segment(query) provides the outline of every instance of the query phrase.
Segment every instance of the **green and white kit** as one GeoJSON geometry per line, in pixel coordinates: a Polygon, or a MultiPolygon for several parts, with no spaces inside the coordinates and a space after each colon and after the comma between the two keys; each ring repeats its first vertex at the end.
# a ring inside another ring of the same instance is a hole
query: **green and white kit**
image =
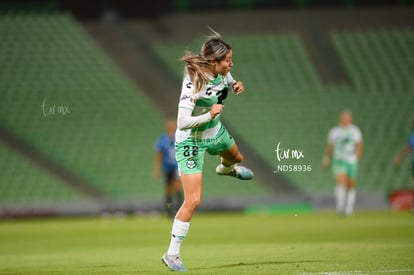
{"type": "Polygon", "coordinates": [[[194,86],[188,75],[185,75],[182,85],[182,89],[180,98],[177,123],[178,127],[176,133],[176,159],[181,173],[188,174],[192,174],[202,172],[204,157],[206,151],[210,154],[215,155],[225,151],[231,148],[235,142],[221,123],[219,115],[212,120],[210,113],[211,107],[215,104],[224,104],[227,95],[232,90],[232,86],[235,82],[229,72],[226,76],[219,75],[215,78],[211,78],[208,84],[203,86],[199,92],[194,93],[194,86]]]}
{"type": "Polygon", "coordinates": [[[333,144],[334,149],[333,154],[332,170],[335,175],[344,174],[352,178],[356,178],[358,167],[358,162],[356,154],[356,149],[357,143],[362,142],[362,135],[360,130],[357,126],[353,125],[347,126],[349,127],[337,126],[330,130],[328,137],[328,143],[333,144]]]}

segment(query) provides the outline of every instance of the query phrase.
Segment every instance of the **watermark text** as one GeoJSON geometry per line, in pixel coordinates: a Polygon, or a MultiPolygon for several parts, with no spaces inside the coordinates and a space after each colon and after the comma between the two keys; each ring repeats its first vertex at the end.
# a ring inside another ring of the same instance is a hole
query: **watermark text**
{"type": "Polygon", "coordinates": [[[312,168],[310,164],[306,164],[302,163],[298,164],[285,164],[281,163],[282,161],[287,160],[300,160],[305,158],[304,152],[302,149],[294,148],[284,148],[281,146],[281,142],[278,142],[278,143],[275,150],[276,156],[277,161],[276,170],[272,171],[275,173],[284,172],[308,172],[312,171],[312,168]]]}
{"type": "Polygon", "coordinates": [[[44,99],[41,106],[43,116],[45,117],[57,115],[64,116],[65,116],[71,113],[70,112],[69,106],[65,105],[61,105],[51,104],[52,105],[47,104],[47,100],[45,97],[44,99]]]}

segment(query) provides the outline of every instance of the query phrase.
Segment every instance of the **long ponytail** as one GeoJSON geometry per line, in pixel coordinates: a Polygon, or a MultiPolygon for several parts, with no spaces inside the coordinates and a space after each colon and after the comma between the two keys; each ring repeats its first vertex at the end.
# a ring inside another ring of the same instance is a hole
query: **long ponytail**
{"type": "Polygon", "coordinates": [[[212,66],[210,62],[201,56],[193,53],[188,50],[185,55],[178,61],[185,62],[184,73],[188,74],[192,82],[195,87],[195,93],[199,92],[204,85],[208,83],[209,79],[209,75],[210,75],[212,70],[212,66]]]}
{"type": "Polygon", "coordinates": [[[224,41],[220,34],[213,30],[214,29],[209,28],[211,33],[203,44],[199,56],[189,51],[181,58],[178,60],[185,63],[184,73],[189,75],[191,80],[195,86],[195,93],[199,92],[204,85],[208,83],[209,77],[213,72],[213,67],[211,61],[220,61],[224,59],[228,52],[232,49],[230,45],[224,41]]]}

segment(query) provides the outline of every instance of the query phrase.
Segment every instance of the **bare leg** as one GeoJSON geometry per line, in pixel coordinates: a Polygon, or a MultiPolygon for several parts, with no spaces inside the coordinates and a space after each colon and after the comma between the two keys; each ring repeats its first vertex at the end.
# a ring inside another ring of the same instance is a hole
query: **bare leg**
{"type": "Polygon", "coordinates": [[[188,175],[183,174],[181,177],[184,193],[184,201],[179,210],[174,220],[172,228],[170,245],[167,252],[163,257],[163,261],[173,270],[184,270],[185,268],[179,258],[181,245],[189,230],[190,226],[190,221],[201,201],[202,189],[202,172],[188,175]],[[179,260],[178,266],[173,266],[176,265],[179,260]]]}
{"type": "Polygon", "coordinates": [[[187,175],[182,174],[181,181],[183,186],[184,194],[184,201],[179,210],[176,216],[176,220],[177,219],[184,222],[189,222],[199,205],[200,205],[202,192],[202,173],[193,174],[187,175]]]}
{"type": "Polygon", "coordinates": [[[354,208],[356,197],[355,184],[355,180],[351,178],[348,177],[347,180],[347,194],[345,210],[345,214],[348,215],[352,215],[354,208]]]}
{"type": "Polygon", "coordinates": [[[346,202],[347,184],[347,178],[345,174],[338,174],[336,178],[335,198],[336,200],[336,207],[338,214],[343,214],[345,211],[346,202]]]}
{"type": "Polygon", "coordinates": [[[222,157],[221,162],[224,166],[231,166],[234,164],[239,163],[243,161],[243,156],[238,149],[237,145],[235,143],[230,149],[226,151],[221,153],[220,156],[222,157]]]}
{"type": "Polygon", "coordinates": [[[244,180],[248,180],[252,179],[254,175],[252,171],[246,167],[240,166],[235,165],[243,161],[243,156],[238,149],[237,145],[235,143],[229,150],[225,151],[220,154],[221,158],[221,163],[216,169],[216,173],[220,175],[228,175],[244,180]]]}

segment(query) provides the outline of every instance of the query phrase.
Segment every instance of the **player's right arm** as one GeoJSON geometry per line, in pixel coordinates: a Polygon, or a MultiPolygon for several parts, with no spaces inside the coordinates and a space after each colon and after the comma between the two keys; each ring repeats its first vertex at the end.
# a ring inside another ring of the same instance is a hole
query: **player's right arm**
{"type": "Polygon", "coordinates": [[[328,143],[326,147],[324,155],[322,161],[322,168],[326,169],[330,166],[333,150],[333,145],[332,143],[328,143]]]}
{"type": "Polygon", "coordinates": [[[328,139],[326,147],[322,161],[322,168],[325,169],[329,168],[331,162],[331,158],[332,158],[334,146],[333,139],[334,132],[335,131],[331,130],[328,135],[328,139]]]}
{"type": "Polygon", "coordinates": [[[414,132],[409,138],[408,142],[403,148],[400,152],[395,158],[393,162],[395,166],[399,166],[402,160],[406,158],[413,150],[414,152],[414,132]]]}
{"type": "Polygon", "coordinates": [[[398,155],[394,158],[393,162],[394,166],[399,166],[402,160],[410,154],[411,150],[410,146],[407,143],[407,145],[403,147],[403,148],[398,155]]]}
{"type": "Polygon", "coordinates": [[[157,179],[159,178],[161,174],[161,170],[163,155],[161,144],[161,137],[160,137],[154,146],[155,154],[153,162],[152,177],[153,179],[157,179]]]}
{"type": "Polygon", "coordinates": [[[178,111],[177,123],[177,127],[181,130],[192,129],[200,126],[208,122],[216,117],[221,113],[224,106],[220,104],[215,104],[211,107],[210,112],[197,116],[193,116],[192,114],[195,107],[197,99],[196,94],[194,94],[194,87],[188,77],[185,77],[183,82],[178,111]]]}

